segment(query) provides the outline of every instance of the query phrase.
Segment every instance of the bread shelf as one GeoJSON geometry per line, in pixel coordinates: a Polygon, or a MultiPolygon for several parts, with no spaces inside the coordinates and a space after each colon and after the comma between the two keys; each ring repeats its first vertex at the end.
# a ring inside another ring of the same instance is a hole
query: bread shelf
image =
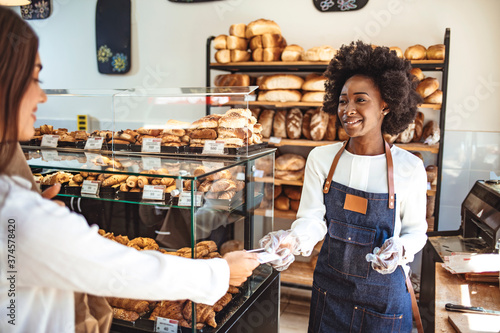
{"type": "MultiPolygon", "coordinates": [[[[282,102],[260,101],[230,101],[219,105],[222,106],[245,106],[246,108],[247,102],[249,106],[262,106],[280,108],[307,107],[321,107],[323,104],[323,102],[282,102]]],[[[435,110],[441,110],[441,104],[433,104],[427,103],[419,105],[420,108],[427,108],[435,110]]]]}
{"type": "Polygon", "coordinates": [[[281,282],[300,285],[312,287],[313,283],[314,268],[312,267],[310,263],[304,262],[299,262],[295,261],[297,262],[292,263],[288,269],[281,272],[281,282]]]}
{"type": "MultiPolygon", "coordinates": [[[[276,147],[285,146],[298,146],[313,147],[327,145],[335,143],[340,141],[316,141],[304,139],[283,139],[278,143],[272,143],[269,138],[264,138],[263,141],[268,143],[276,147]]],[[[439,144],[429,145],[422,143],[409,143],[405,144],[397,143],[395,145],[403,149],[410,151],[427,151],[433,153],[439,153],[439,144]]]]}

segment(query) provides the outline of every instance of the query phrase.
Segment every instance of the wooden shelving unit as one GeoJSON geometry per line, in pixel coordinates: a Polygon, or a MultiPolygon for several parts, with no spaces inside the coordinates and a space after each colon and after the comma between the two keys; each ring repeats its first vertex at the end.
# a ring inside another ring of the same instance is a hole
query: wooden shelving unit
{"type": "MultiPolygon", "coordinates": [[[[242,101],[236,100],[238,101],[231,101],[224,103],[218,105],[221,106],[246,106],[248,102],[249,107],[250,106],[268,107],[279,108],[308,107],[321,107],[323,103],[321,102],[282,102],[260,101],[242,101]]],[[[418,106],[421,108],[427,108],[435,110],[441,110],[441,104],[422,104],[418,106]]]]}

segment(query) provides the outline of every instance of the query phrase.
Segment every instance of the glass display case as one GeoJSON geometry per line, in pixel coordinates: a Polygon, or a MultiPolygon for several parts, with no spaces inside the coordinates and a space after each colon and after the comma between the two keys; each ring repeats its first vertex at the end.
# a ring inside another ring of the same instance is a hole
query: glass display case
{"type": "MultiPolygon", "coordinates": [[[[59,198],[71,209],[85,216],[88,222],[99,226],[101,235],[137,249],[152,249],[171,255],[200,259],[214,258],[236,249],[253,249],[258,247],[258,240],[273,229],[274,150],[252,140],[251,135],[260,134],[249,110],[223,107],[224,98],[247,98],[252,91],[251,87],[228,88],[192,88],[144,92],[139,95],[130,91],[92,92],[48,91],[48,102],[39,109],[37,126],[40,132],[43,125],[52,127],[22,145],[25,156],[41,189],[58,182],[62,184],[59,198]],[[85,133],[86,140],[67,141],[57,140],[57,145],[47,145],[44,135],[64,137],[72,133],[85,133]],[[193,131],[215,130],[217,137],[192,145],[193,131]],[[219,140],[220,133],[236,133],[244,144],[232,145],[236,140],[219,140]],[[219,116],[205,115],[206,103],[221,105],[219,116]],[[124,143],[119,134],[138,132],[134,142],[124,143]],[[224,116],[240,127],[222,127],[224,116]],[[178,145],[163,145],[169,136],[176,136],[178,145]],[[86,122],[86,130],[78,128],[78,115],[86,122]],[[148,239],[147,247],[137,243],[138,238],[148,239]],[[144,143],[145,139],[156,139],[156,144],[144,143]],[[210,120],[199,128],[200,119],[210,120]],[[140,137],[143,143],[136,144],[140,137]]],[[[188,301],[165,302],[149,302],[147,309],[130,318],[113,320],[112,332],[151,332],[160,331],[172,323],[182,332],[233,332],[258,329],[264,332],[277,332],[279,315],[279,274],[267,265],[260,265],[244,285],[231,289],[218,306],[210,307],[212,315],[205,318],[199,314],[206,311],[206,306],[188,301]],[[170,305],[182,310],[175,312],[165,310],[170,305]],[[170,318],[162,317],[166,312],[170,318]]]]}

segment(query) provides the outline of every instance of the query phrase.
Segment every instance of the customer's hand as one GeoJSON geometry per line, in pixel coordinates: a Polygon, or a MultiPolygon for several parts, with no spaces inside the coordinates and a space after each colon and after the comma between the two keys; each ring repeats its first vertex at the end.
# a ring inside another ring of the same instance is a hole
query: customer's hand
{"type": "Polygon", "coordinates": [[[299,239],[293,230],[280,230],[278,231],[270,232],[259,241],[261,247],[263,247],[268,252],[277,254],[281,258],[268,263],[278,271],[282,271],[288,268],[295,259],[295,255],[299,254],[298,250],[300,246],[299,239]]]}
{"type": "Polygon", "coordinates": [[[222,257],[227,261],[230,269],[230,279],[229,284],[235,286],[239,286],[245,282],[250,275],[252,275],[253,270],[260,265],[259,261],[257,259],[257,254],[253,253],[249,253],[245,251],[234,251],[226,254],[222,257]]]}
{"type": "MultiPolygon", "coordinates": [[[[61,184],[57,183],[45,190],[41,193],[42,197],[49,200],[53,198],[59,194],[61,188],[61,184]]],[[[52,200],[56,203],[61,206],[65,206],[64,202],[63,202],[59,200],[52,200]]]]}

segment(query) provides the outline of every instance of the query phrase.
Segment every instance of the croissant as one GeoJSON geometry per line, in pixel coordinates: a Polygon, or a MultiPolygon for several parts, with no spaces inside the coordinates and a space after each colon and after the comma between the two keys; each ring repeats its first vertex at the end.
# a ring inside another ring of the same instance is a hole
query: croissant
{"type": "Polygon", "coordinates": [[[118,308],[113,308],[113,318],[120,319],[128,321],[134,321],[138,319],[139,318],[139,314],[137,312],[131,311],[126,310],[118,308]]]}
{"type": "Polygon", "coordinates": [[[121,184],[120,185],[119,191],[120,190],[122,192],[129,192],[129,185],[128,187],[127,183],[123,183],[121,184]]]}
{"type": "Polygon", "coordinates": [[[159,247],[155,240],[151,238],[138,237],[128,242],[127,247],[132,247],[138,250],[157,250],[160,248],[159,247]]]}
{"type": "Polygon", "coordinates": [[[215,181],[212,185],[209,191],[216,192],[227,191],[234,190],[236,189],[236,185],[235,182],[229,179],[222,179],[215,181]]]}
{"type": "Polygon", "coordinates": [[[148,177],[144,176],[139,176],[137,181],[137,184],[139,188],[144,188],[145,185],[149,185],[149,182],[148,177]]]}
{"type": "MultiPolygon", "coordinates": [[[[217,327],[217,324],[215,320],[215,312],[213,307],[205,304],[197,303],[196,306],[196,323],[203,323],[207,324],[212,327],[217,327]]],[[[184,306],[182,313],[185,319],[190,323],[192,316],[192,301],[187,301],[184,306]]]]}
{"type": "Polygon", "coordinates": [[[213,307],[214,311],[217,312],[221,311],[232,299],[232,294],[228,293],[226,293],[223,297],[216,302],[213,307]]]}
{"type": "Polygon", "coordinates": [[[139,313],[144,313],[149,310],[149,302],[144,300],[138,300],[122,298],[110,297],[106,297],[106,299],[111,306],[117,308],[121,308],[125,310],[133,311],[139,313]]]}
{"type": "Polygon", "coordinates": [[[137,182],[138,178],[137,176],[129,176],[126,181],[127,186],[130,186],[128,187],[133,188],[137,186],[137,182]]]}
{"type": "Polygon", "coordinates": [[[210,240],[206,241],[202,241],[197,243],[196,245],[197,249],[199,247],[204,247],[208,248],[209,252],[213,252],[217,251],[217,246],[215,242],[210,240]]]}
{"type": "Polygon", "coordinates": [[[163,301],[158,304],[153,311],[149,319],[154,321],[158,317],[166,318],[180,321],[184,319],[182,312],[184,306],[185,300],[181,301],[163,301]]]}
{"type": "Polygon", "coordinates": [[[161,185],[164,185],[168,187],[174,184],[175,184],[175,179],[171,178],[162,178],[160,182],[161,185]]]}

